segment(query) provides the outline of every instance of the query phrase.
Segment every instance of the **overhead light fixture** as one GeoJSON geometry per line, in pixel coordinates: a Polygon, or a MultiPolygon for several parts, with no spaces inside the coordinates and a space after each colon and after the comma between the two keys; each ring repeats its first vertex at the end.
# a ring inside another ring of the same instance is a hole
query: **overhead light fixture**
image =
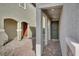
{"type": "Polygon", "coordinates": [[[19,3],[19,7],[24,8],[22,9],[27,9],[27,4],[25,3],[19,3]]]}
{"type": "Polygon", "coordinates": [[[50,9],[53,11],[55,11],[55,9],[50,9]]]}

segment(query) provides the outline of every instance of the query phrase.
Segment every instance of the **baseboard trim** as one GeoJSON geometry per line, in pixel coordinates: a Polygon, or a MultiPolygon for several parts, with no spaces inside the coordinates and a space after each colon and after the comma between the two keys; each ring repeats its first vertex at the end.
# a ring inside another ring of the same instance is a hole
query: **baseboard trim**
{"type": "Polygon", "coordinates": [[[40,44],[36,44],[36,56],[41,56],[41,45],[40,44]]]}

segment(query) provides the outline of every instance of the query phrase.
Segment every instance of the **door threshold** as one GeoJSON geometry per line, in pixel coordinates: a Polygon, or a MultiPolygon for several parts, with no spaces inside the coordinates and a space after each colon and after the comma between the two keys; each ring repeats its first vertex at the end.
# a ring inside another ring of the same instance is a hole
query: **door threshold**
{"type": "Polygon", "coordinates": [[[57,39],[52,39],[52,41],[60,41],[57,39]]]}

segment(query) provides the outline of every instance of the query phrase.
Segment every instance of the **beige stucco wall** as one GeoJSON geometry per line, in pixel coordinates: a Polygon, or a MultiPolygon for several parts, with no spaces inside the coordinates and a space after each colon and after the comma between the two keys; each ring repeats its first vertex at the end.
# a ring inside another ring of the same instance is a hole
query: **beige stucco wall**
{"type": "MultiPolygon", "coordinates": [[[[24,21],[28,23],[30,27],[35,27],[36,25],[35,21],[36,19],[36,10],[34,6],[30,4],[27,4],[27,9],[24,9],[18,6],[20,5],[17,3],[13,3],[15,4],[11,3],[10,4],[8,3],[2,4],[1,2],[0,7],[0,29],[3,29],[4,27],[4,18],[11,18],[17,21],[17,22],[24,21]]],[[[32,37],[32,30],[30,28],[30,34],[32,37]]]]}
{"type": "Polygon", "coordinates": [[[63,6],[62,15],[60,21],[60,41],[61,47],[62,55],[67,55],[67,51],[66,38],[68,37],[72,38],[76,41],[79,42],[79,37],[78,39],[79,35],[78,36],[79,32],[78,34],[79,31],[78,29],[79,29],[78,25],[79,23],[78,19],[79,21],[79,14],[78,16],[79,12],[78,13],[79,9],[79,4],[71,3],[73,4],[70,3],[68,4],[64,4],[63,6]]]}

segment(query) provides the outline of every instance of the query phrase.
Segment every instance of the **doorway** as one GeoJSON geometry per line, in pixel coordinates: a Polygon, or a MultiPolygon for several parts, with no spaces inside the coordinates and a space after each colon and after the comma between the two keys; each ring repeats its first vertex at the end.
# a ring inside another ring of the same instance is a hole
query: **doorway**
{"type": "MultiPolygon", "coordinates": [[[[44,46],[43,44],[44,48],[43,48],[43,53],[42,54],[43,56],[52,56],[53,55],[53,56],[61,56],[62,54],[61,54],[60,39],[59,39],[59,26],[61,25],[59,23],[60,23],[60,16],[61,16],[61,12],[62,12],[62,6],[55,6],[55,7],[50,7],[45,9],[41,9],[45,14],[48,17],[45,19],[50,20],[50,23],[51,23],[49,26],[48,25],[49,22],[46,23],[46,27],[47,27],[47,34],[46,34],[47,36],[45,36],[47,38],[47,41],[46,41],[47,45],[44,46]],[[49,34],[49,32],[51,33],[49,34]],[[49,37],[48,35],[50,35],[49,37]],[[48,39],[50,37],[50,39],[48,39]],[[48,37],[47,36],[48,36],[48,37]]],[[[41,36],[40,36],[41,37],[41,36]]]]}
{"type": "Polygon", "coordinates": [[[53,39],[58,40],[59,38],[59,21],[52,21],[51,24],[51,39],[53,39]]]}
{"type": "Polygon", "coordinates": [[[21,31],[22,35],[21,38],[22,40],[25,36],[27,39],[28,35],[29,29],[28,23],[24,22],[21,23],[22,33],[21,31]]]}

